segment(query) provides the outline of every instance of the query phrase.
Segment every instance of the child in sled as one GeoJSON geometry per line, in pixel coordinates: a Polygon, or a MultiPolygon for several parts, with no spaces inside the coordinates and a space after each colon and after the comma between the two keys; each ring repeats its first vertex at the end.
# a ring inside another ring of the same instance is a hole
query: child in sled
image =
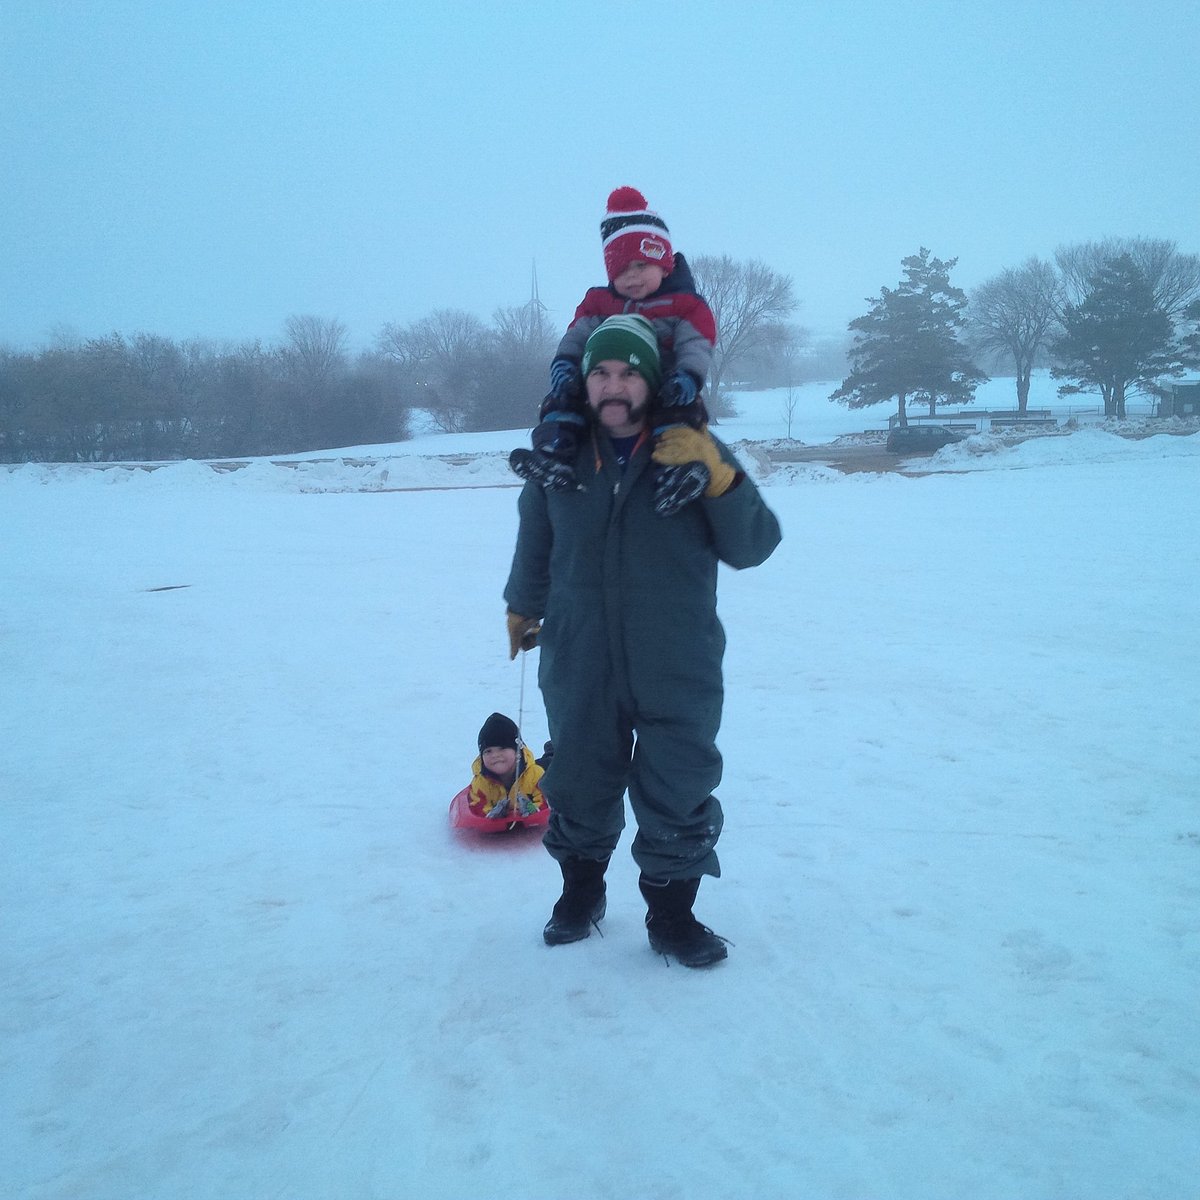
{"type": "MultiPolygon", "coordinates": [[[[693,278],[682,254],[673,253],[666,222],[648,208],[645,197],[633,187],[619,187],[610,194],[601,230],[608,286],[589,288],[558,348],[550,369],[551,390],[542,403],[532,438],[533,450],[518,448],[509,457],[515,473],[552,491],[575,486],[574,463],[588,421],[580,364],[588,337],[606,318],[624,313],[637,313],[651,322],[658,338],[665,382],[652,402],[651,423],[655,438],[670,427],[684,425],[699,429],[708,422],[700,392],[709,371],[717,334],[715,319],[705,300],[696,293],[693,278]]],[[[709,482],[709,471],[701,462],[655,467],[655,510],[661,515],[670,515],[703,493],[709,482]]]]}
{"type": "Polygon", "coordinates": [[[494,820],[511,819],[530,816],[545,809],[547,803],[540,786],[543,769],[535,760],[531,751],[521,743],[517,726],[509,717],[494,712],[486,720],[478,735],[479,754],[472,766],[473,775],[468,794],[468,805],[472,814],[494,820]]]}

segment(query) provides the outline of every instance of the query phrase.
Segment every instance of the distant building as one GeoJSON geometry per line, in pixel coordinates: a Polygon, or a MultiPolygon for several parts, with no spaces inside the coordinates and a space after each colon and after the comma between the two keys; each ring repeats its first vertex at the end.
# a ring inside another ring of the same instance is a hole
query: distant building
{"type": "Polygon", "coordinates": [[[1189,417],[1194,418],[1200,416],[1200,380],[1188,380],[1165,384],[1164,396],[1159,406],[1159,415],[1163,417],[1189,417]]]}

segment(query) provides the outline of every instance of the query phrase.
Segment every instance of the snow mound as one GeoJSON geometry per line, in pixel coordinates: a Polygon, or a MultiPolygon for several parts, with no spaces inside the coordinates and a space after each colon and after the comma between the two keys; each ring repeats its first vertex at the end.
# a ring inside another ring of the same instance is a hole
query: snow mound
{"type": "Polygon", "coordinates": [[[1015,443],[1001,434],[987,433],[973,435],[962,442],[944,447],[922,464],[922,470],[956,471],[1022,469],[1083,463],[1136,461],[1159,458],[1188,457],[1200,455],[1200,434],[1181,436],[1163,433],[1141,438],[1124,437],[1101,429],[1082,429],[1075,432],[1031,437],[1015,443]]]}

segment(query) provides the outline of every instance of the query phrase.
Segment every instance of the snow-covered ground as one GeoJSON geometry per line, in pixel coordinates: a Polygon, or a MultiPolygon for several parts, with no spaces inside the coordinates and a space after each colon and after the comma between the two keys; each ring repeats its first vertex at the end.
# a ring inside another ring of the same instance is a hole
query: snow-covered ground
{"type": "MultiPolygon", "coordinates": [[[[1195,623],[1200,435],[1124,439],[1094,430],[1007,446],[981,438],[939,453],[932,476],[849,475],[798,465],[759,476],[786,538],[767,565],[721,576],[727,664],[724,878],[703,885],[698,914],[733,942],[728,963],[701,973],[664,965],[646,946],[635,869],[624,848],[614,861],[604,937],[550,950],[540,940],[558,875],[534,836],[477,842],[451,834],[445,806],[467,779],[478,725],[495,707],[517,716],[523,665],[507,661],[501,592],[515,531],[515,494],[502,462],[514,434],[422,439],[387,449],[385,466],[259,464],[226,474],[195,463],[142,471],[29,466],[0,473],[0,680],[0,872],[0,1195],[28,1200],[645,1200],[841,1198],[848,1200],[1178,1200],[1198,1194],[1200,1106],[1200,641],[1195,623]]],[[[881,415],[813,405],[794,435],[812,443],[878,423],[881,415]]],[[[778,394],[764,393],[721,429],[727,439],[783,436],[778,394]]],[[[526,670],[524,733],[535,744],[546,732],[531,661],[526,670]]]]}

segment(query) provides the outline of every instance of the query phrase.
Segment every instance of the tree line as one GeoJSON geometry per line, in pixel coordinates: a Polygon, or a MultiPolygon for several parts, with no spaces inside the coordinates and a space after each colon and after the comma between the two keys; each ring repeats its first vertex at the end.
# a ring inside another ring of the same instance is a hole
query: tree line
{"type": "MultiPolygon", "coordinates": [[[[34,352],[0,351],[0,461],[103,461],[258,456],[400,441],[410,436],[415,410],[422,410],[442,432],[464,432],[532,426],[547,385],[547,369],[562,331],[552,328],[545,308],[535,301],[496,310],[489,325],[467,311],[443,308],[413,322],[384,324],[367,353],[349,355],[347,328],[335,319],[306,315],[288,317],[278,344],[217,345],[199,340],[178,342],[158,335],[118,333],[34,352]]],[[[764,372],[781,344],[798,344],[805,335],[785,322],[796,306],[792,282],[763,264],[709,256],[692,264],[723,329],[708,385],[716,396],[738,362],[764,372]]]]}
{"type": "Polygon", "coordinates": [[[308,317],[289,318],[287,339],[273,348],[257,341],[221,347],[199,340],[179,342],[153,334],[111,335],[31,353],[0,352],[0,462],[49,461],[88,462],[232,457],[286,453],[320,447],[391,441],[407,436],[409,411],[397,401],[398,385],[383,363],[368,359],[350,364],[344,350],[346,330],[337,322],[308,317]]]}
{"type": "Polygon", "coordinates": [[[308,315],[289,316],[278,344],[217,345],[202,340],[178,341],[152,334],[110,335],[30,353],[0,351],[0,461],[106,461],[259,456],[401,441],[410,436],[414,409],[426,409],[445,431],[514,427],[535,420],[553,341],[543,312],[531,308],[499,311],[491,328],[469,314],[446,309],[407,326],[386,326],[369,352],[351,356],[346,327],[338,320],[308,315]]]}
{"type": "MultiPolygon", "coordinates": [[[[0,351],[0,461],[100,461],[257,456],[399,441],[410,436],[414,411],[421,410],[445,433],[520,428],[533,424],[559,334],[539,302],[496,310],[490,324],[463,310],[443,309],[409,323],[384,324],[370,351],[351,357],[346,326],[333,319],[301,314],[287,318],[279,344],[225,345],[119,333],[35,352],[0,351]]],[[[989,280],[968,296],[949,281],[957,259],[940,260],[925,248],[902,261],[903,278],[895,288],[883,287],[867,313],[849,322],[850,345],[820,348],[791,319],[798,305],[792,280],[762,262],[701,255],[690,263],[698,286],[713,310],[720,331],[706,388],[713,415],[728,415],[725,393],[729,386],[781,386],[849,373],[830,398],[855,408],[895,401],[903,423],[910,403],[965,403],[986,377],[976,358],[1015,372],[1018,409],[1026,411],[1032,368],[1049,360],[1063,392],[1098,391],[1109,415],[1124,417],[1126,396],[1135,391],[1160,394],[1162,381],[1200,364],[1200,257],[1181,253],[1169,242],[1137,237],[1061,248],[1053,264],[1034,258],[989,280]]]]}
{"type": "Polygon", "coordinates": [[[865,314],[851,321],[850,373],[829,398],[855,408],[896,401],[899,424],[907,424],[907,403],[925,403],[934,417],[939,403],[967,404],[986,375],[975,360],[986,353],[1015,371],[1017,411],[1026,413],[1032,369],[1041,361],[1049,361],[1060,395],[1095,393],[1101,397],[1106,417],[1125,418],[1127,397],[1135,392],[1162,398],[1166,382],[1200,365],[1200,256],[1181,253],[1172,241],[1144,238],[1117,238],[1060,248],[1053,263],[1033,258],[988,280],[969,296],[949,281],[956,259],[940,260],[926,248],[902,260],[903,277],[896,288],[883,287],[865,314]]]}

